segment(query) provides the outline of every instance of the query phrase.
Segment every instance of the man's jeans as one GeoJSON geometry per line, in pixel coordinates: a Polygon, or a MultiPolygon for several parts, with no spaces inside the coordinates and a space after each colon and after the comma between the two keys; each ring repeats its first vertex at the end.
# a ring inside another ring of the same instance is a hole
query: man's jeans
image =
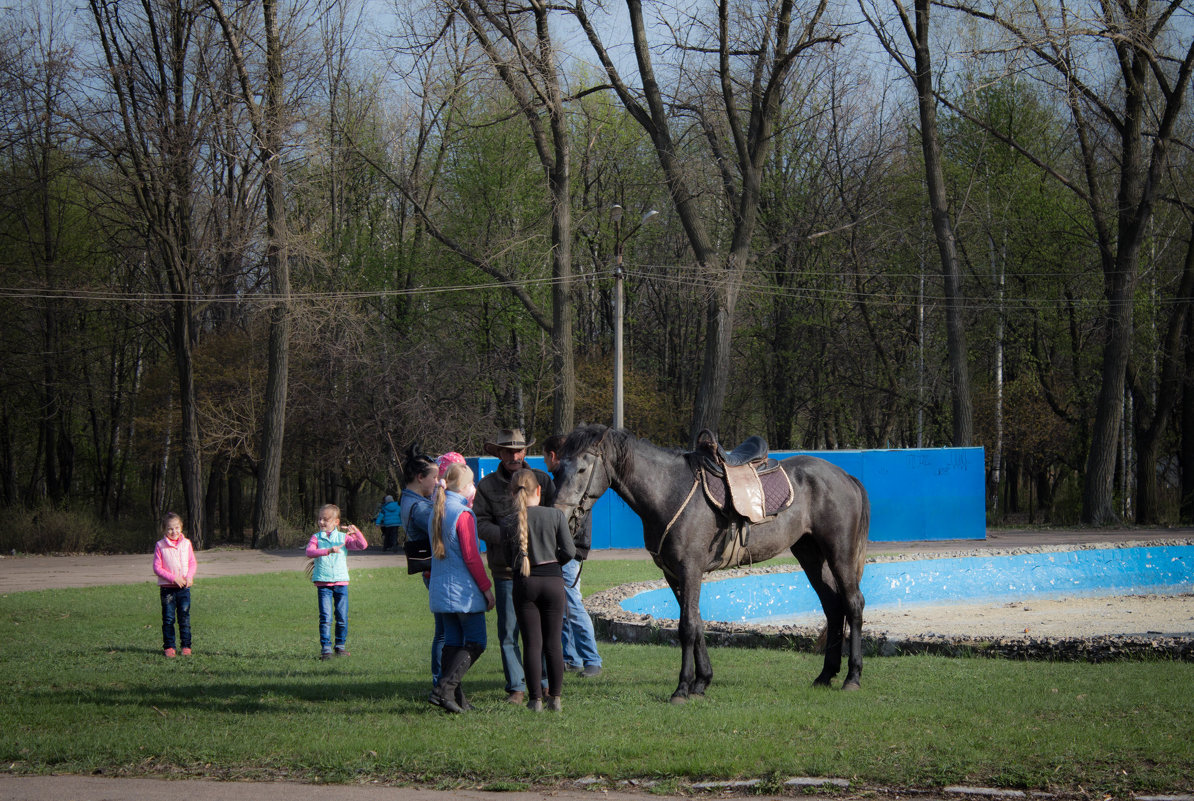
{"type": "Polygon", "coordinates": [[[348,594],[348,585],[339,585],[335,586],[317,586],[319,609],[320,643],[322,653],[330,653],[332,649],[332,627],[333,615],[335,622],[335,647],[340,648],[345,647],[347,636],[348,594]]]}
{"type": "Polygon", "coordinates": [[[163,649],[175,648],[175,622],[177,618],[181,648],[191,648],[190,608],[190,588],[181,588],[174,586],[160,586],[160,596],[162,612],[163,649]]]}
{"type": "Polygon", "coordinates": [[[526,692],[526,684],[521,652],[519,645],[519,632],[513,598],[513,579],[495,579],[493,583],[496,603],[498,636],[507,692],[526,692]]]}
{"type": "Polygon", "coordinates": [[[562,566],[567,604],[562,636],[565,665],[593,666],[602,666],[602,661],[598,653],[594,629],[591,617],[584,607],[578,580],[581,569],[581,562],[574,559],[562,566]]]}

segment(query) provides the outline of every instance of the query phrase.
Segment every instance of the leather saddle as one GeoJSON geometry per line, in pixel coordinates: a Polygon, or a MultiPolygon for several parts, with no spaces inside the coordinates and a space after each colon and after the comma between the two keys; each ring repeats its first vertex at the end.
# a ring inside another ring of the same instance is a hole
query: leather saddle
{"type": "Polygon", "coordinates": [[[767,442],[757,435],[749,437],[728,453],[719,445],[713,432],[704,429],[697,439],[698,469],[705,493],[713,505],[724,512],[733,512],[752,523],[767,522],[792,503],[793,491],[789,477],[777,460],[769,457],[767,442]]]}

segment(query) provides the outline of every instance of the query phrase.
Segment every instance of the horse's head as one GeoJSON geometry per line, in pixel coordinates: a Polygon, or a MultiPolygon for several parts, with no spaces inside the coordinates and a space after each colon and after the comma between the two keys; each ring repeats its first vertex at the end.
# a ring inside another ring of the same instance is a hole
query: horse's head
{"type": "Polygon", "coordinates": [[[571,534],[575,537],[596,502],[611,485],[611,475],[608,464],[607,446],[609,429],[602,425],[590,425],[577,428],[568,436],[558,455],[560,465],[558,473],[561,477],[557,483],[555,507],[564,511],[568,519],[571,534]]]}

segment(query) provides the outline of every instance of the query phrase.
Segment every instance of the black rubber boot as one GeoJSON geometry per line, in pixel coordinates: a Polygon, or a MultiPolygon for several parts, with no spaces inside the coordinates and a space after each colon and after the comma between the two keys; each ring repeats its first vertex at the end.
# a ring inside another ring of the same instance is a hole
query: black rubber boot
{"type": "Polygon", "coordinates": [[[443,650],[441,679],[436,692],[431,701],[446,711],[452,713],[460,713],[465,710],[457,701],[457,691],[464,675],[472,664],[473,657],[467,648],[456,646],[445,646],[443,650]]]}
{"type": "MultiPolygon", "coordinates": [[[[473,705],[469,703],[463,691],[462,683],[458,683],[455,690],[454,697],[456,704],[464,711],[468,711],[474,709],[473,705]]],[[[470,666],[476,662],[484,651],[486,647],[473,643],[463,646],[464,650],[467,651],[470,658],[470,666]]]]}

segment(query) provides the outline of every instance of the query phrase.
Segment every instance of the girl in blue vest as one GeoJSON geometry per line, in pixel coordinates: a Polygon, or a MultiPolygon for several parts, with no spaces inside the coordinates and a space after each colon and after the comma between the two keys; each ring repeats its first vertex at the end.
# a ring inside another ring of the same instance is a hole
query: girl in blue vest
{"type": "Polygon", "coordinates": [[[430,611],[441,615],[445,634],[440,681],[428,700],[452,714],[472,708],[461,689],[461,679],[486,648],[485,612],[493,608],[496,600],[480,554],[475,516],[465,500],[473,487],[473,472],[466,464],[451,464],[434,492],[434,510],[431,529],[433,558],[429,590],[430,611]]]}
{"type": "Polygon", "coordinates": [[[312,580],[317,589],[321,651],[320,658],[326,660],[335,656],[348,656],[350,652],[346,651],[349,577],[345,550],[364,550],[368,544],[362,532],[354,525],[349,525],[345,531],[339,530],[340,510],[338,506],[327,504],[320,508],[318,520],[321,530],[312,535],[306,549],[306,556],[313,559],[312,580]],[[335,622],[335,635],[333,652],[332,625],[333,617],[335,622]]]}

